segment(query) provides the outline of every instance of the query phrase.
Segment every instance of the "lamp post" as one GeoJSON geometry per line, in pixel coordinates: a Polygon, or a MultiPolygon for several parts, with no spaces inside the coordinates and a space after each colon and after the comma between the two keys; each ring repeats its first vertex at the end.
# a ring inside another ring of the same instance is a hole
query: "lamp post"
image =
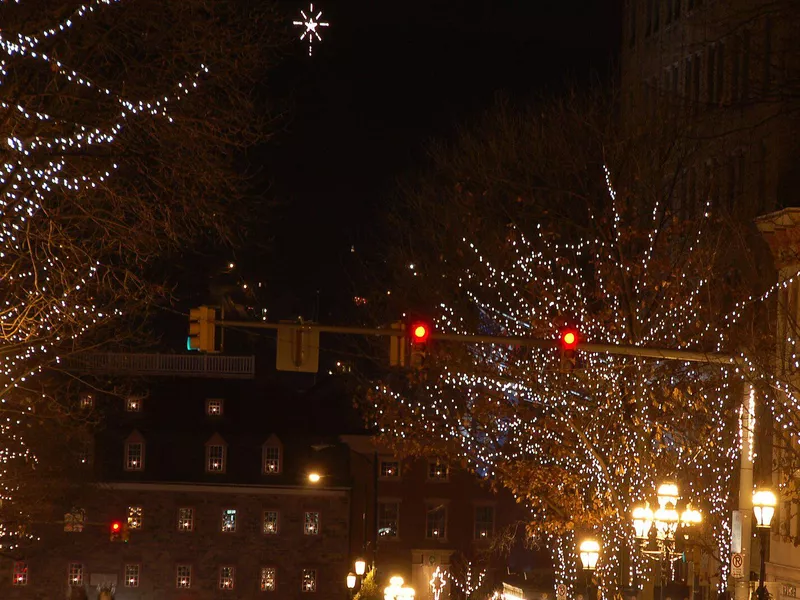
{"type": "Polygon", "coordinates": [[[362,558],[357,558],[354,563],[355,575],[361,577],[365,574],[366,570],[366,561],[362,558]]]}
{"type": "Polygon", "coordinates": [[[596,568],[599,557],[600,545],[595,539],[587,539],[582,541],[579,547],[579,555],[586,578],[586,600],[590,600],[589,596],[591,577],[596,568]]]}
{"type": "Polygon", "coordinates": [[[767,600],[768,595],[765,583],[766,557],[766,549],[769,542],[769,538],[771,523],[777,504],[777,499],[774,493],[770,489],[764,488],[759,488],[753,492],[753,508],[757,529],[760,533],[761,537],[760,552],[760,562],[759,585],[756,592],[758,600],[767,600]]]}
{"type": "Polygon", "coordinates": [[[687,528],[686,537],[688,537],[688,529],[702,522],[702,514],[687,503],[685,510],[679,513],[677,507],[679,492],[677,485],[672,482],[664,482],[658,487],[656,492],[659,508],[653,512],[648,503],[632,508],[632,519],[636,538],[639,543],[639,549],[642,554],[660,561],[661,583],[659,596],[663,597],[664,588],[672,574],[673,553],[675,549],[676,535],[679,527],[687,528]],[[651,537],[655,537],[655,548],[651,548],[651,537]],[[651,535],[655,528],[655,536],[651,535]],[[666,573],[664,568],[666,564],[666,573]]]}

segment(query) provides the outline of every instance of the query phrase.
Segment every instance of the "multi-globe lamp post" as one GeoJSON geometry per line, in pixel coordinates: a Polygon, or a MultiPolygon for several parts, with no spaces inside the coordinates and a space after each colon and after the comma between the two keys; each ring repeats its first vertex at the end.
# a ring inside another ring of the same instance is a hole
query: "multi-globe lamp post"
{"type": "Polygon", "coordinates": [[[584,539],[579,546],[579,556],[585,575],[586,600],[590,600],[590,585],[592,575],[596,569],[599,557],[600,547],[599,542],[593,539],[584,539]]]}
{"type": "Polygon", "coordinates": [[[702,517],[700,512],[687,503],[685,510],[679,513],[677,509],[679,494],[677,485],[672,482],[664,482],[657,488],[657,495],[659,508],[655,511],[650,508],[648,503],[635,507],[632,512],[632,518],[636,538],[639,543],[639,550],[643,555],[659,559],[661,567],[661,596],[667,582],[671,580],[673,558],[676,536],[679,527],[689,529],[701,523],[702,517]],[[651,548],[652,529],[655,529],[655,547],[651,548]]]}
{"type": "Polygon", "coordinates": [[[770,528],[777,504],[777,500],[776,496],[772,490],[765,488],[759,488],[754,491],[753,496],[753,507],[756,524],[757,529],[761,536],[760,545],[760,562],[759,585],[756,591],[757,600],[768,600],[768,593],[765,585],[766,557],[766,549],[769,543],[770,528]]]}

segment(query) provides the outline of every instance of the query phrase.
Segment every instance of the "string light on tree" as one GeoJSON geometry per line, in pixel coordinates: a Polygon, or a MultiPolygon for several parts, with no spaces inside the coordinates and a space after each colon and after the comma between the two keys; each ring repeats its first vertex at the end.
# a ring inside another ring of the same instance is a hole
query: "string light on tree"
{"type": "Polygon", "coordinates": [[[312,55],[314,39],[321,42],[322,38],[319,32],[320,28],[329,26],[329,23],[320,20],[322,16],[322,9],[315,13],[314,6],[312,2],[309,7],[308,14],[302,9],[301,11],[302,20],[296,20],[292,22],[296,26],[304,27],[300,37],[301,41],[308,39],[308,56],[312,55]]]}

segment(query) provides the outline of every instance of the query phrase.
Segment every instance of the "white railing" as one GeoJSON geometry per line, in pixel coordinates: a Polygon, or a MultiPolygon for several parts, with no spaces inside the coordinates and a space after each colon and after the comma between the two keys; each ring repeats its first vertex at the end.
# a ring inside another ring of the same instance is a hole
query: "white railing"
{"type": "Polygon", "coordinates": [[[89,372],[132,373],[147,375],[168,375],[225,378],[253,378],[255,373],[255,358],[251,356],[233,356],[196,354],[188,355],[115,353],[82,353],[66,357],[62,362],[65,369],[89,372]]]}

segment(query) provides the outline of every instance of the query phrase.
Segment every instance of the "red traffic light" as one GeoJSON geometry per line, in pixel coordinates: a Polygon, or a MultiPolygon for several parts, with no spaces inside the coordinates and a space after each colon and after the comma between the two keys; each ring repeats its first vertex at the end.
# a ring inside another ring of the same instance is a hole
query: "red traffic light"
{"type": "Polygon", "coordinates": [[[111,531],[114,533],[120,532],[122,527],[121,523],[119,522],[113,522],[111,525],[111,531]]]}
{"type": "Polygon", "coordinates": [[[577,348],[578,338],[578,334],[576,330],[568,329],[561,332],[561,341],[563,349],[571,350],[577,348]]]}
{"type": "Polygon", "coordinates": [[[415,322],[417,323],[412,323],[410,327],[411,339],[413,343],[422,343],[426,342],[430,334],[430,329],[427,323],[419,322],[415,322]]]}

